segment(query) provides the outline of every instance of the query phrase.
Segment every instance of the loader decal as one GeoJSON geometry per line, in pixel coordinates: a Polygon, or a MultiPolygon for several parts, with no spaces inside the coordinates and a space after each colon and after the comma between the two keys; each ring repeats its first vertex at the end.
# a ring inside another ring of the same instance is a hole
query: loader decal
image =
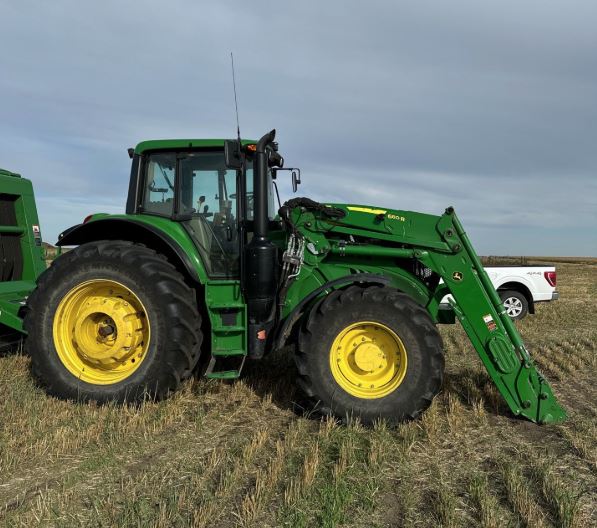
{"type": "Polygon", "coordinates": [[[483,320],[485,323],[489,331],[492,332],[496,330],[497,326],[493,318],[490,314],[487,314],[483,316],[483,320]]]}
{"type": "Polygon", "coordinates": [[[384,214],[388,211],[381,209],[377,209],[365,207],[348,206],[347,209],[351,211],[367,213],[378,215],[379,214],[384,214]]]}

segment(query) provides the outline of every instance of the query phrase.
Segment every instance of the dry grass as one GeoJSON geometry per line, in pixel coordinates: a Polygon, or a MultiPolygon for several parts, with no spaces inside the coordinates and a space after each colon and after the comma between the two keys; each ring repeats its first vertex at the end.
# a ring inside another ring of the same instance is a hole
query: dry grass
{"type": "Polygon", "coordinates": [[[457,527],[548,526],[579,527],[597,525],[597,393],[592,378],[597,364],[596,341],[597,262],[578,259],[558,264],[560,301],[537,306],[537,314],[518,324],[524,338],[571,416],[565,424],[541,427],[511,418],[459,326],[442,327],[447,357],[447,376],[444,390],[420,420],[391,430],[382,423],[369,430],[354,422],[347,427],[296,415],[292,410],[294,396],[292,364],[283,354],[250,367],[242,381],[232,384],[202,380],[191,382],[170,400],[158,404],[148,403],[139,409],[111,406],[77,405],[48,398],[30,379],[27,358],[17,354],[0,358],[0,524],[8,526],[304,526],[434,526],[457,527]]]}

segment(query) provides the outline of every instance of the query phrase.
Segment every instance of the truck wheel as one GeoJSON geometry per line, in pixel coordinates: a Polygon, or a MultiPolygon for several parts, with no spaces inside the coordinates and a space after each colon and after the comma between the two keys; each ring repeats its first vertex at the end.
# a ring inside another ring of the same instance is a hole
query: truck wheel
{"type": "Polygon", "coordinates": [[[521,292],[510,290],[505,291],[500,291],[499,294],[507,314],[512,320],[519,320],[524,318],[528,313],[528,302],[525,296],[521,292]]]}
{"type": "Polygon", "coordinates": [[[393,289],[384,287],[371,287],[363,288],[354,286],[344,290],[334,291],[315,306],[307,316],[300,334],[298,351],[295,357],[299,375],[299,385],[315,411],[324,415],[333,415],[344,420],[352,416],[359,417],[362,423],[369,424],[381,418],[392,424],[415,418],[428,407],[442,385],[444,365],[442,340],[427,311],[408,296],[393,289]]]}
{"type": "Polygon", "coordinates": [[[136,402],[146,398],[159,399],[178,387],[181,381],[190,376],[199,358],[202,339],[201,321],[194,292],[172,264],[163,256],[144,246],[125,241],[101,241],[84,244],[60,256],[39,278],[37,288],[28,299],[29,309],[24,322],[27,333],[26,347],[31,357],[33,374],[50,394],[66,399],[126,402],[136,402]]]}

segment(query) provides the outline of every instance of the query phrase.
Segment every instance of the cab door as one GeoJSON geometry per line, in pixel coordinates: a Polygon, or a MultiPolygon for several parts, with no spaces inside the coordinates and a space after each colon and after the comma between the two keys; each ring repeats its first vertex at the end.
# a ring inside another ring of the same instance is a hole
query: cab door
{"type": "Polygon", "coordinates": [[[180,155],[177,172],[180,180],[180,196],[178,214],[190,218],[184,222],[202,257],[208,275],[212,278],[221,278],[238,279],[240,274],[239,215],[237,199],[237,171],[225,167],[222,151],[200,151],[180,155]]]}

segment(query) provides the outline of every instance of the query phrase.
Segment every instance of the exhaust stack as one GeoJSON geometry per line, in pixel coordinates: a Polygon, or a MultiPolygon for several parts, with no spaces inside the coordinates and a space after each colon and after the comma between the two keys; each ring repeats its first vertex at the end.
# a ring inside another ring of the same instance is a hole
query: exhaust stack
{"type": "Polygon", "coordinates": [[[249,330],[249,352],[252,357],[262,357],[265,350],[265,345],[268,332],[273,323],[278,280],[277,274],[278,266],[278,248],[267,238],[269,218],[268,213],[268,156],[267,147],[272,144],[275,138],[275,129],[261,137],[257,144],[254,165],[254,180],[253,184],[254,200],[254,231],[252,241],[245,247],[244,264],[244,291],[248,308],[249,330]]]}

